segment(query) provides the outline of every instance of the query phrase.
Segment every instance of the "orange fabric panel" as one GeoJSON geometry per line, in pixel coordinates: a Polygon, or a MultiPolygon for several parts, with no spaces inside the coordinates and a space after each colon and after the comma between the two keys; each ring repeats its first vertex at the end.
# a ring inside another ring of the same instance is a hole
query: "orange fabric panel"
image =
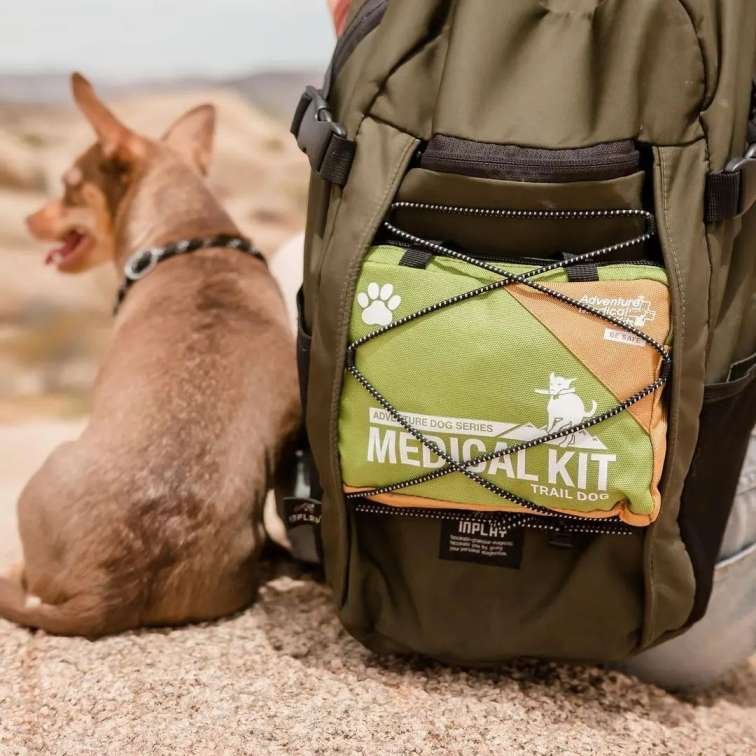
{"type": "MultiPolygon", "coordinates": [[[[607,329],[621,334],[622,329],[569,305],[556,302],[552,297],[523,285],[508,287],[509,292],[557,338],[621,401],[652,382],[659,374],[661,356],[649,344],[607,339],[607,329]]],[[[638,328],[661,343],[666,342],[670,329],[669,293],[666,286],[656,281],[638,280],[633,282],[615,281],[548,283],[549,287],[579,301],[583,299],[597,309],[612,306],[605,304],[612,301],[618,302],[617,310],[623,310],[622,303],[637,299],[643,308],[627,306],[628,313],[617,313],[617,317],[638,317],[638,328]]],[[[655,505],[653,514],[646,516],[635,515],[625,509],[621,514],[622,520],[633,525],[648,525],[656,519],[662,501],[658,486],[661,478],[666,450],[667,417],[660,390],[631,406],[628,411],[648,433],[651,441],[654,461],[652,491],[655,505]]]]}
{"type": "MultiPolygon", "coordinates": [[[[581,311],[571,305],[559,303],[552,297],[523,285],[517,285],[506,289],[547,328],[621,401],[653,381],[658,374],[662,358],[650,345],[614,341],[606,339],[606,329],[621,330],[602,319],[581,311]]],[[[648,303],[646,317],[653,311],[653,318],[644,323],[640,330],[664,344],[670,330],[669,295],[667,286],[655,281],[639,280],[631,283],[623,281],[607,281],[576,283],[549,283],[548,287],[579,300],[624,300],[642,298],[648,303]]],[[[631,406],[628,410],[645,430],[650,432],[655,401],[653,394],[631,406]]]]}

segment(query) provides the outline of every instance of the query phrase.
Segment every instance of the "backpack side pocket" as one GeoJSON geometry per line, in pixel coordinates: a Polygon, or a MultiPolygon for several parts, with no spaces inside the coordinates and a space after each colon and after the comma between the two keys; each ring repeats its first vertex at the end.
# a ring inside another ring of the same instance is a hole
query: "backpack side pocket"
{"type": "Polygon", "coordinates": [[[679,521],[692,563],[696,580],[696,591],[693,608],[687,623],[691,625],[704,615],[711,594],[713,575],[723,536],[731,511],[740,472],[748,446],[750,435],[756,421],[756,353],[750,359],[734,365],[728,381],[709,385],[705,389],[698,444],[683,493],[679,521]],[[739,374],[738,365],[744,368],[739,374]]]}

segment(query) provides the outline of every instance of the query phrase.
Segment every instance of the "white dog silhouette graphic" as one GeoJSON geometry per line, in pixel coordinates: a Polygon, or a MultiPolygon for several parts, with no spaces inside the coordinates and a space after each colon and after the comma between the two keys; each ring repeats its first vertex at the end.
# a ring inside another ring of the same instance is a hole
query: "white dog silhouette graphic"
{"type": "MultiPolygon", "coordinates": [[[[597,409],[597,403],[593,399],[591,409],[587,411],[583,401],[577,394],[573,384],[576,379],[570,379],[556,375],[553,371],[550,375],[549,386],[548,390],[536,389],[536,393],[551,396],[547,405],[548,421],[546,429],[547,434],[554,433],[579,424],[594,415],[597,409]]],[[[574,433],[567,442],[570,446],[574,441],[574,433]]]]}

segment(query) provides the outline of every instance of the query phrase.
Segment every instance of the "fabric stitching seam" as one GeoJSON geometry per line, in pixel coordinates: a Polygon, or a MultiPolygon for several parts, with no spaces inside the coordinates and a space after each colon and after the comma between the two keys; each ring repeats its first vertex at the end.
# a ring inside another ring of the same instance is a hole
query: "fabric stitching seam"
{"type": "MultiPolygon", "coordinates": [[[[687,305],[685,292],[681,284],[681,273],[676,244],[671,223],[669,208],[670,201],[669,194],[670,189],[665,155],[661,149],[657,149],[662,183],[662,202],[666,232],[669,240],[669,255],[673,264],[678,289],[680,297],[680,310],[679,327],[674,334],[678,347],[678,354],[685,342],[686,334],[686,311],[687,305]]],[[[651,542],[649,561],[649,581],[648,626],[647,635],[655,638],[656,585],[655,578],[656,567],[655,562],[654,538],[655,531],[650,534],[651,542]]],[[[672,457],[678,443],[679,423],[679,405],[670,416],[669,434],[668,459],[672,457]]]]}
{"type": "MultiPolygon", "coordinates": [[[[377,199],[370,215],[370,222],[364,230],[359,243],[360,254],[355,256],[347,279],[342,287],[339,303],[339,332],[346,340],[351,309],[348,305],[349,293],[354,289],[363,257],[371,236],[371,230],[375,224],[387,199],[393,190],[400,172],[406,161],[408,153],[415,149],[417,141],[414,137],[410,137],[398,160],[389,182],[381,196],[377,199]]],[[[343,383],[343,367],[345,359],[345,352],[339,351],[334,371],[337,379],[334,383],[329,419],[329,451],[331,459],[331,471],[334,482],[340,478],[338,446],[338,412],[343,383]]],[[[348,590],[348,566],[344,576],[340,602],[342,606],[348,590]]],[[[346,512],[346,505],[342,503],[342,509],[346,512]]]]}

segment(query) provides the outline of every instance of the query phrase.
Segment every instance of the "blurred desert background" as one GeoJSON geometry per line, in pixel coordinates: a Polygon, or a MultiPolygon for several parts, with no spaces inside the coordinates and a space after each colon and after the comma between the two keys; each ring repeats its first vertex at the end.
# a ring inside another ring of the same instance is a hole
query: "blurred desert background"
{"type": "MultiPolygon", "coordinates": [[[[64,276],[44,264],[44,245],[30,238],[23,218],[60,189],[60,176],[76,155],[92,142],[91,128],[68,103],[2,103],[2,81],[0,77],[0,339],[0,423],[17,422],[47,415],[70,417],[84,413],[99,353],[110,328],[113,293],[116,282],[115,269],[107,266],[80,276],[64,276]]],[[[261,76],[248,81],[246,89],[274,89],[282,104],[267,101],[267,108],[244,94],[244,86],[186,86],[174,89],[100,88],[117,114],[137,131],[158,137],[179,114],[202,101],[216,104],[219,115],[216,151],[209,178],[214,191],[244,230],[268,253],[303,225],[306,191],[306,163],[289,134],[284,118],[286,100],[294,101],[303,86],[297,75],[261,76]]]]}

